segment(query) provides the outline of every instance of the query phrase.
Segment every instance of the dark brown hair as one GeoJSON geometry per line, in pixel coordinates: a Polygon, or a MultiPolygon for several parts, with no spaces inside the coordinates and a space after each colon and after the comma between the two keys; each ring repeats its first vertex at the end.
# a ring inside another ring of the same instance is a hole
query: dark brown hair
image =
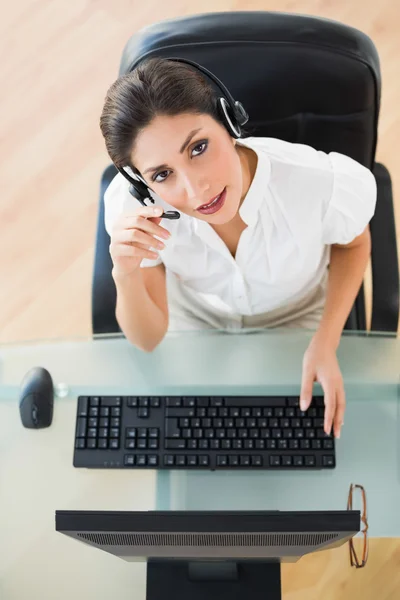
{"type": "Polygon", "coordinates": [[[222,124],[217,104],[217,95],[208,80],[196,69],[186,64],[157,57],[144,60],[132,71],[119,77],[108,90],[100,120],[100,126],[110,158],[119,167],[129,166],[138,172],[131,163],[131,156],[137,136],[156,116],[165,115],[172,116],[183,113],[208,114],[222,124]]]}

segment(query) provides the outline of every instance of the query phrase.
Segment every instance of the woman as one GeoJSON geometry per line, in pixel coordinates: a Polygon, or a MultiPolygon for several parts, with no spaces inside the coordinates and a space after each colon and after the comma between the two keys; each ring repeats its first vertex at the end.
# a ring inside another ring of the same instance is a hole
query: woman
{"type": "Polygon", "coordinates": [[[325,395],[325,431],[339,437],[345,408],[345,394],[336,352],[344,325],[361,285],[370,254],[369,222],[373,215],[376,201],[376,181],[369,170],[347,156],[333,152],[327,154],[305,145],[295,144],[272,138],[232,138],[217,109],[215,93],[201,73],[185,64],[154,58],[142,62],[134,71],[119,78],[108,90],[100,122],[108,153],[117,167],[128,167],[154,191],[156,206],[142,207],[128,192],[129,185],[120,173],[115,177],[105,194],[105,225],[111,238],[110,251],[117,294],[116,318],[128,340],[145,351],[154,350],[169,328],[216,327],[235,331],[252,327],[304,327],[316,330],[304,356],[300,401],[305,411],[312,400],[313,381],[320,381],[325,395]],[[160,215],[172,207],[181,213],[179,220],[161,222],[160,215]]]}

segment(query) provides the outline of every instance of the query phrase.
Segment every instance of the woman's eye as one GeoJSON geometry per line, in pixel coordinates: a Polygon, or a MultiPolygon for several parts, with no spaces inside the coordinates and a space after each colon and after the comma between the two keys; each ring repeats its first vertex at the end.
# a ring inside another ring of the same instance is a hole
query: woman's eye
{"type": "Polygon", "coordinates": [[[196,145],[193,149],[193,151],[204,146],[206,147],[198,153],[193,155],[196,156],[197,156],[203,153],[205,150],[207,146],[207,142],[205,141],[202,142],[196,145]]]}
{"type": "Polygon", "coordinates": [[[165,177],[160,180],[157,179],[159,176],[165,174],[169,172],[167,171],[163,171],[158,173],[152,177],[152,181],[153,181],[160,183],[162,182],[167,178],[165,177]]]}
{"type": "MultiPolygon", "coordinates": [[[[200,155],[204,153],[208,145],[208,141],[203,141],[195,146],[192,151],[192,157],[193,155],[195,157],[200,155]],[[195,151],[199,149],[201,150],[194,154],[193,153],[195,151]]],[[[154,175],[153,174],[152,181],[154,182],[161,183],[167,179],[168,175],[162,176],[166,174],[170,171],[166,170],[163,171],[158,173],[154,175]],[[159,179],[158,179],[159,175],[163,178],[159,179]]]]}

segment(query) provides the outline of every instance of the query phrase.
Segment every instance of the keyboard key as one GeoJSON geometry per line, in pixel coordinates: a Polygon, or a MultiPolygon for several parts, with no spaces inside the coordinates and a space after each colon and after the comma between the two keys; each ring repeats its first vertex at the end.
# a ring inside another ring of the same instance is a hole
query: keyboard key
{"type": "Polygon", "coordinates": [[[147,439],[138,439],[137,444],[137,448],[143,450],[143,449],[147,449],[147,439]]]}
{"type": "Polygon", "coordinates": [[[187,465],[190,466],[197,466],[197,456],[195,455],[189,455],[187,458],[187,465]]]}
{"type": "Polygon", "coordinates": [[[100,407],[100,416],[103,417],[108,417],[110,413],[110,408],[107,406],[104,406],[100,407]]]}
{"type": "Polygon", "coordinates": [[[198,441],[198,448],[202,450],[207,450],[209,447],[209,441],[206,439],[202,439],[198,441]]]}
{"type": "Polygon", "coordinates": [[[134,466],[135,464],[135,456],[130,454],[124,456],[124,465],[127,466],[134,466]]]}
{"type": "Polygon", "coordinates": [[[140,438],[147,438],[147,428],[143,427],[139,427],[137,430],[137,436],[140,438]]]}
{"type": "Polygon", "coordinates": [[[158,466],[158,456],[156,455],[148,455],[147,459],[148,465],[149,466],[155,467],[158,466]]]}
{"type": "Polygon", "coordinates": [[[113,450],[115,450],[119,449],[119,440],[117,439],[110,439],[109,441],[109,445],[108,447],[113,450]]]}
{"type": "Polygon", "coordinates": [[[255,440],[251,439],[247,439],[243,440],[243,445],[244,449],[248,450],[249,449],[253,449],[254,447],[255,440]]]}
{"type": "Polygon", "coordinates": [[[274,439],[278,439],[282,438],[282,430],[280,429],[273,429],[272,432],[272,436],[274,439]]]}
{"type": "Polygon", "coordinates": [[[136,465],[139,466],[146,466],[147,460],[147,459],[146,455],[137,455],[136,458],[136,465]]]}
{"type": "Polygon", "coordinates": [[[109,429],[105,427],[106,428],[100,428],[99,431],[99,438],[107,438],[109,433],[109,429]]]}
{"type": "Polygon", "coordinates": [[[93,406],[99,407],[100,403],[100,398],[95,396],[90,398],[90,405],[93,406]]]}
{"type": "Polygon", "coordinates": [[[273,450],[277,448],[277,441],[274,439],[271,439],[267,440],[267,449],[273,449],[273,450]]]}
{"type": "Polygon", "coordinates": [[[107,417],[103,417],[98,420],[98,424],[100,428],[108,428],[110,423],[110,419],[107,417]]]}
{"type": "Polygon", "coordinates": [[[81,438],[77,438],[75,442],[75,448],[78,449],[84,449],[86,444],[85,443],[85,439],[81,438]]]}
{"type": "MultiPolygon", "coordinates": [[[[136,449],[136,439],[129,439],[125,441],[125,449],[133,450],[136,449]]],[[[101,441],[103,441],[102,439],[101,441]]]]}
{"type": "Polygon", "coordinates": [[[166,408],[165,415],[167,418],[171,418],[196,417],[195,412],[196,412],[195,408],[185,408],[181,407],[183,408],[166,408]]]}
{"type": "Polygon", "coordinates": [[[152,450],[157,450],[159,446],[159,442],[158,439],[153,438],[149,438],[148,443],[148,448],[152,450]]]}
{"type": "Polygon", "coordinates": [[[138,418],[148,418],[150,413],[148,408],[143,407],[138,409],[138,418]]]}
{"type": "Polygon", "coordinates": [[[186,407],[195,407],[196,404],[195,399],[196,398],[184,398],[183,401],[183,406],[186,407]]]}
{"type": "Polygon", "coordinates": [[[167,466],[173,466],[174,464],[174,455],[164,455],[164,465],[167,466]]]}
{"type": "Polygon", "coordinates": [[[96,438],[97,434],[97,429],[95,428],[89,428],[87,434],[88,437],[91,438],[96,438]]]}
{"type": "Polygon", "coordinates": [[[224,401],[223,398],[219,397],[212,397],[210,400],[210,406],[213,407],[221,407],[224,405],[224,401]]]}
{"type": "Polygon", "coordinates": [[[95,449],[97,446],[97,440],[92,438],[87,440],[87,448],[90,449],[95,449]]]}
{"type": "Polygon", "coordinates": [[[84,417],[80,417],[77,421],[77,430],[76,437],[82,438],[86,436],[87,420],[88,419],[84,417]]]}
{"type": "Polygon", "coordinates": [[[148,431],[148,437],[151,438],[158,438],[159,436],[159,429],[157,428],[149,428],[148,431]]]}
{"type": "Polygon", "coordinates": [[[187,449],[193,450],[197,449],[197,444],[198,444],[197,440],[193,439],[189,439],[188,441],[187,439],[187,449]]]}
{"type": "Polygon", "coordinates": [[[289,449],[294,450],[299,449],[299,440],[295,439],[291,439],[290,441],[289,439],[289,449]]]}
{"type": "Polygon", "coordinates": [[[282,466],[292,466],[292,456],[288,455],[286,455],[282,457],[282,466]]]}
{"type": "Polygon", "coordinates": [[[82,396],[78,398],[78,406],[77,413],[78,417],[84,417],[88,415],[89,404],[88,401],[88,397],[86,397],[82,396]]]}
{"type": "Polygon", "coordinates": [[[216,450],[220,449],[220,440],[216,439],[213,439],[209,440],[209,446],[211,450],[216,450]]]}
{"type": "Polygon", "coordinates": [[[262,415],[262,409],[260,408],[253,408],[252,411],[252,417],[261,417],[262,415]]]}
{"type": "Polygon", "coordinates": [[[281,450],[287,450],[288,446],[288,443],[286,439],[282,439],[278,440],[278,449],[281,450]]]}
{"type": "Polygon", "coordinates": [[[176,464],[176,466],[181,466],[179,467],[186,466],[186,456],[184,455],[178,455],[175,460],[176,464]]]}
{"type": "Polygon", "coordinates": [[[294,431],[294,435],[295,439],[300,439],[304,438],[304,430],[302,429],[295,429],[294,431]]]}
{"type": "Polygon", "coordinates": [[[231,448],[231,440],[227,439],[225,439],[221,441],[221,446],[220,446],[222,450],[230,450],[231,448]]]}
{"type": "Polygon", "coordinates": [[[310,440],[306,439],[302,439],[301,441],[300,439],[300,449],[304,450],[308,450],[311,448],[311,444],[310,440]]]}
{"type": "Polygon", "coordinates": [[[263,465],[262,456],[258,455],[252,455],[251,458],[251,465],[254,466],[259,466],[261,467],[263,465]]]}
{"type": "Polygon", "coordinates": [[[298,407],[299,405],[299,397],[297,396],[295,397],[288,397],[288,406],[291,407],[298,407]]]}
{"type": "Polygon", "coordinates": [[[270,418],[268,424],[270,428],[278,428],[279,424],[279,422],[277,418],[270,418]]]}
{"type": "Polygon", "coordinates": [[[229,466],[238,466],[239,464],[239,456],[237,455],[230,455],[228,458],[228,462],[229,466]]]}
{"type": "Polygon", "coordinates": [[[120,407],[122,403],[122,401],[120,397],[102,397],[101,400],[101,406],[104,407],[116,407],[116,406],[120,407]]]}
{"type": "Polygon", "coordinates": [[[274,416],[280,418],[284,416],[284,408],[275,408],[274,411],[274,416]]]}
{"type": "Polygon", "coordinates": [[[285,411],[285,416],[289,418],[291,418],[295,417],[295,412],[294,408],[286,408],[285,411]]]}
{"type": "Polygon", "coordinates": [[[107,449],[108,445],[108,443],[107,439],[99,439],[98,442],[98,448],[101,449],[107,449]]]}
{"type": "Polygon", "coordinates": [[[309,439],[314,439],[316,437],[316,433],[314,429],[307,429],[305,432],[306,438],[309,439]]]}
{"type": "Polygon", "coordinates": [[[89,416],[93,417],[97,417],[99,414],[99,408],[97,407],[90,407],[89,410],[89,416]]]}
{"type": "Polygon", "coordinates": [[[173,398],[169,397],[171,398],[166,398],[166,407],[181,407],[182,405],[182,401],[180,397],[173,398]]]}
{"type": "Polygon", "coordinates": [[[139,397],[139,407],[149,407],[149,399],[146,397],[139,397]]]}
{"type": "Polygon", "coordinates": [[[225,455],[218,455],[217,458],[217,466],[227,466],[228,462],[228,457],[225,455]]]}
{"type": "Polygon", "coordinates": [[[240,439],[234,439],[232,442],[232,448],[235,450],[239,450],[243,448],[243,441],[240,439]]]}
{"type": "Polygon", "coordinates": [[[186,449],[186,440],[182,439],[166,439],[165,442],[165,449],[186,449]]]}
{"type": "Polygon", "coordinates": [[[110,431],[110,437],[113,438],[118,438],[120,434],[119,428],[111,428],[110,431]]]}
{"type": "Polygon", "coordinates": [[[119,407],[112,407],[111,410],[111,416],[114,417],[120,417],[121,415],[121,408],[119,407]]]}
{"type": "Polygon", "coordinates": [[[332,450],[334,447],[334,443],[332,439],[324,439],[322,443],[323,447],[323,449],[327,449],[332,450]]]}
{"type": "MultiPolygon", "coordinates": [[[[116,417],[112,418],[110,423],[111,427],[120,427],[121,422],[120,418],[114,418],[116,417]]],[[[103,419],[108,421],[108,418],[105,418],[103,419]]],[[[107,425],[105,426],[108,426],[108,422],[107,425]]]]}
{"type": "Polygon", "coordinates": [[[315,456],[310,455],[306,455],[308,456],[305,456],[305,461],[304,461],[306,466],[315,466],[316,464],[315,456]]]}
{"type": "Polygon", "coordinates": [[[198,407],[208,407],[209,405],[209,397],[197,397],[196,403],[198,407]]]}
{"type": "Polygon", "coordinates": [[[322,460],[323,466],[328,467],[334,467],[335,465],[335,459],[333,455],[324,455],[322,460]]]}
{"type": "Polygon", "coordinates": [[[271,408],[264,408],[263,411],[263,416],[269,418],[273,417],[273,409],[271,408]]]}
{"type": "Polygon", "coordinates": [[[150,400],[150,405],[152,408],[156,408],[160,407],[160,398],[156,397],[152,397],[150,400]]]}
{"type": "Polygon", "coordinates": [[[137,429],[135,428],[126,428],[125,432],[126,438],[133,438],[137,437],[137,429]]]}
{"type": "Polygon", "coordinates": [[[311,446],[313,450],[319,450],[322,448],[322,444],[321,440],[317,439],[313,439],[311,442],[311,446]]]}
{"type": "Polygon", "coordinates": [[[265,447],[265,441],[262,439],[259,439],[255,440],[255,448],[259,450],[263,450],[265,447]]]}
{"type": "Polygon", "coordinates": [[[203,455],[199,456],[199,466],[209,466],[209,457],[206,455],[203,455]]]}
{"type": "Polygon", "coordinates": [[[246,455],[240,455],[239,462],[240,462],[240,466],[250,466],[250,456],[246,455]]]}
{"type": "Polygon", "coordinates": [[[303,466],[303,456],[294,456],[293,459],[293,465],[298,467],[303,466]]]}
{"type": "Polygon", "coordinates": [[[280,456],[272,455],[271,455],[269,459],[269,463],[271,467],[273,467],[280,466],[281,462],[280,456]]]}
{"type": "Polygon", "coordinates": [[[181,436],[181,431],[178,425],[178,419],[176,418],[168,418],[165,422],[165,436],[169,438],[180,438],[181,436]]]}
{"type": "Polygon", "coordinates": [[[138,398],[136,397],[128,397],[127,400],[127,406],[131,408],[137,407],[138,405],[138,398]]]}

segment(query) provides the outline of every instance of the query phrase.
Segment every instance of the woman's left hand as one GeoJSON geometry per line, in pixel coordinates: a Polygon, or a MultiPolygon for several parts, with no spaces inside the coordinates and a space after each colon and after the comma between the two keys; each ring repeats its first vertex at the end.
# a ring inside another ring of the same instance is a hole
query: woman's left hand
{"type": "Polygon", "coordinates": [[[302,382],[300,400],[300,407],[304,412],[308,408],[312,400],[313,392],[313,384],[315,380],[320,383],[324,392],[325,410],[324,429],[327,434],[331,433],[333,423],[335,437],[339,438],[344,416],[346,402],[344,388],[343,380],[336,354],[336,348],[332,345],[320,338],[317,332],[312,339],[304,355],[303,360],[302,382]]]}

